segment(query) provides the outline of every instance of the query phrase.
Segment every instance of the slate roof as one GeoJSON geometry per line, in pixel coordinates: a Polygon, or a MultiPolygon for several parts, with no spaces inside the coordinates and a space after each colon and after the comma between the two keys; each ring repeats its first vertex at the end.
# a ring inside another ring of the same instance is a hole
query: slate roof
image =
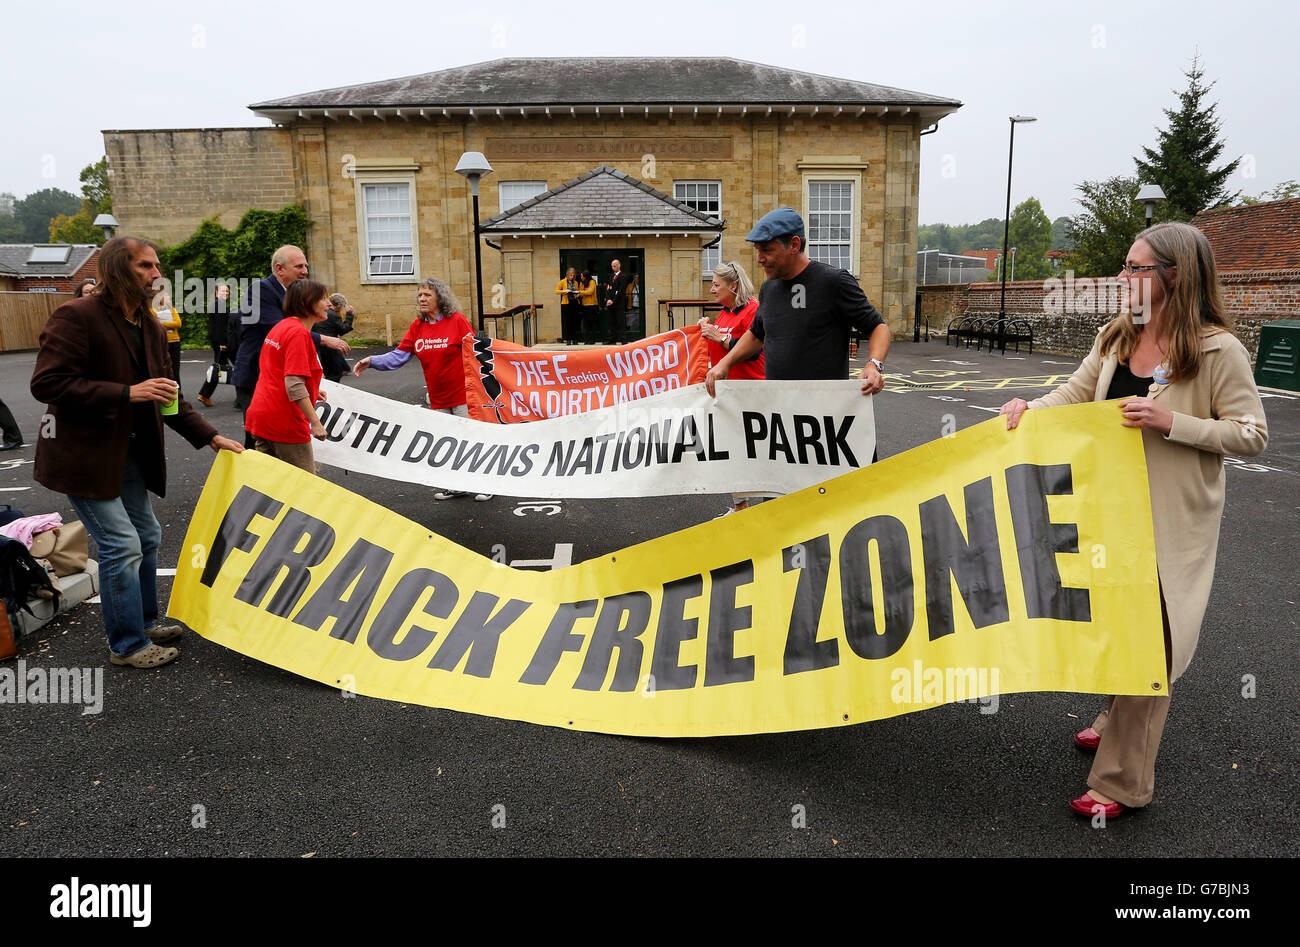
{"type": "Polygon", "coordinates": [[[654,105],[683,104],[886,106],[939,107],[946,113],[962,106],[957,100],[892,87],[792,70],[726,57],[623,57],[619,58],[506,58],[400,78],[292,95],[251,105],[252,110],[320,108],[534,106],[545,105],[654,105]]]}
{"type": "Polygon", "coordinates": [[[1205,233],[1212,247],[1217,268],[1221,271],[1300,268],[1300,198],[1202,211],[1190,222],[1205,233]]]}
{"type": "Polygon", "coordinates": [[[27,263],[34,246],[51,246],[48,244],[9,244],[0,246],[0,274],[10,276],[23,278],[38,277],[65,277],[74,275],[99,248],[95,245],[72,245],[66,262],[31,264],[27,263]]]}
{"type": "Polygon", "coordinates": [[[481,229],[485,232],[508,232],[560,233],[601,231],[654,230],[678,232],[716,232],[725,228],[725,222],[695,209],[608,165],[601,165],[485,221],[481,229]]]}

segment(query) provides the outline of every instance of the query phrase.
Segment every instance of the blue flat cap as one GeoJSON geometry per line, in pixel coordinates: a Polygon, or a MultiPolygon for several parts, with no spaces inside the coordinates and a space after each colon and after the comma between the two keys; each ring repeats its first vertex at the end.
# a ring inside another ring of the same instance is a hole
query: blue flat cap
{"type": "Polygon", "coordinates": [[[788,207],[780,207],[765,214],[756,224],[744,240],[748,242],[762,242],[790,235],[804,236],[805,232],[804,221],[796,211],[788,207]]]}

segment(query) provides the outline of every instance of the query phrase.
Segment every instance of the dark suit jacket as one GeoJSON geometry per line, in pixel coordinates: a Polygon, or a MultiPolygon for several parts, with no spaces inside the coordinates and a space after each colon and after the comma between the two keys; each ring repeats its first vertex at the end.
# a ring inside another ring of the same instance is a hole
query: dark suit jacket
{"type": "Polygon", "coordinates": [[[259,282],[257,287],[258,299],[258,318],[256,322],[242,322],[233,378],[233,383],[238,388],[255,389],[260,372],[260,354],[265,339],[270,330],[283,319],[282,305],[287,291],[273,273],[259,282]]]}
{"type": "MultiPolygon", "coordinates": [[[[52,313],[41,334],[35,367],[30,386],[32,396],[48,405],[38,434],[34,474],[36,481],[56,492],[95,499],[112,499],[120,496],[131,435],[135,434],[135,453],[149,491],[165,496],[166,473],[161,414],[154,402],[151,423],[136,429],[136,406],[129,403],[129,386],[151,378],[171,378],[171,366],[164,329],[143,305],[138,314],[143,332],[145,363],[141,364],[132,353],[125,316],[96,294],[67,302],[52,313]]],[[[197,448],[208,445],[216,431],[181,398],[178,413],[165,422],[197,448]]]]}
{"type": "Polygon", "coordinates": [[[605,301],[613,300],[612,310],[616,313],[621,313],[625,310],[626,300],[626,291],[630,281],[630,275],[623,269],[617,276],[612,277],[606,288],[605,301]]]}

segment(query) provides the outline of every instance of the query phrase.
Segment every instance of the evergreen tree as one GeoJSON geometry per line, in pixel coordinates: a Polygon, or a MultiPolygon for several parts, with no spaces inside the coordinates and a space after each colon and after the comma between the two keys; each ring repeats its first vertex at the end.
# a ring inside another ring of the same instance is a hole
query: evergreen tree
{"type": "MultiPolygon", "coordinates": [[[[1139,186],[1137,180],[1130,177],[1117,176],[1101,181],[1086,181],[1078,186],[1083,213],[1070,218],[1066,235],[1075,243],[1067,266],[1081,277],[1113,276],[1118,273],[1137,234],[1146,228],[1145,208],[1135,200],[1139,186]]],[[[1176,218],[1166,202],[1160,202],[1152,218],[1152,224],[1176,218]]]]}
{"type": "Polygon", "coordinates": [[[1036,198],[1030,197],[1016,206],[1012,213],[1009,224],[1010,247],[1015,247],[1014,266],[1008,273],[1018,280],[1043,279],[1053,274],[1045,253],[1051,248],[1051,223],[1036,198]]]}
{"type": "Polygon", "coordinates": [[[1159,132],[1157,149],[1143,147],[1144,158],[1134,158],[1141,183],[1157,183],[1165,194],[1174,219],[1189,220],[1204,208],[1230,204],[1240,195],[1226,191],[1225,183],[1241,162],[1238,158],[1218,169],[1213,168],[1225,146],[1219,135],[1222,123],[1216,116],[1217,104],[1204,101],[1215,83],[1201,84],[1204,73],[1198,57],[1194,57],[1190,69],[1184,73],[1188,80],[1187,88],[1179,94],[1180,108],[1164,110],[1169,122],[1168,128],[1159,132]]]}

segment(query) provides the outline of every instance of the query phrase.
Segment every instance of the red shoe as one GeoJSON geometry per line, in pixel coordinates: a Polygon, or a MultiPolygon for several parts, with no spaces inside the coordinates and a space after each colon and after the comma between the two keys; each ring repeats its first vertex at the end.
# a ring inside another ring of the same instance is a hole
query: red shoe
{"type": "Polygon", "coordinates": [[[1126,807],[1119,803],[1101,803],[1086,792],[1078,798],[1070,800],[1069,805],[1072,811],[1086,817],[1091,817],[1100,813],[1108,820],[1116,817],[1126,811],[1126,807]]]}
{"type": "Polygon", "coordinates": [[[1090,726],[1074,735],[1074,742],[1080,749],[1091,752],[1095,752],[1098,748],[1101,738],[1090,726]]]}
{"type": "Polygon", "coordinates": [[[202,404],[208,407],[214,406],[211,399],[201,394],[197,395],[197,400],[202,404]]]}

